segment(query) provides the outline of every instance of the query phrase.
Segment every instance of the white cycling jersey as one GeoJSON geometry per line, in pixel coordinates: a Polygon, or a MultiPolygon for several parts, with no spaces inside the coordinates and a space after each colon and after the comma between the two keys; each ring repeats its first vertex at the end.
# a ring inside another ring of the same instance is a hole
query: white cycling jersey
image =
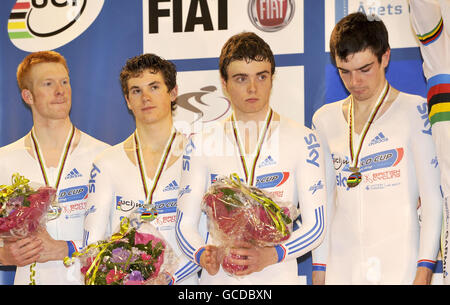
{"type": "MultiPolygon", "coordinates": [[[[412,284],[417,266],[433,268],[439,248],[442,211],[442,200],[439,187],[439,170],[427,114],[427,103],[421,97],[400,92],[396,99],[384,113],[375,118],[362,145],[358,166],[362,175],[362,183],[352,188],[348,187],[347,180],[351,172],[348,124],[342,110],[344,100],[322,106],[313,116],[313,124],[323,144],[325,150],[332,154],[333,167],[326,172],[329,180],[335,179],[335,201],[330,201],[327,208],[329,228],[325,241],[313,253],[313,270],[326,270],[326,284],[412,284]],[[421,223],[417,212],[419,196],[421,203],[421,223]]],[[[360,135],[355,134],[357,144],[360,135]]]]}
{"type": "MultiPolygon", "coordinates": [[[[199,284],[239,284],[296,284],[300,283],[296,258],[303,255],[319,245],[323,238],[325,227],[325,203],[326,199],[325,178],[322,149],[317,137],[313,131],[293,121],[274,113],[266,137],[255,165],[254,181],[253,185],[270,193],[275,201],[288,203],[299,209],[302,223],[288,240],[276,246],[279,262],[262,270],[243,277],[237,278],[227,275],[221,267],[218,273],[212,276],[204,269],[199,284]]],[[[205,245],[204,239],[196,228],[206,218],[201,209],[202,197],[218,176],[228,176],[234,172],[242,179],[246,178],[235,136],[229,119],[211,126],[202,133],[192,136],[187,144],[183,158],[183,169],[181,177],[176,230],[177,240],[184,254],[193,262],[198,264],[205,245]]],[[[245,156],[247,164],[252,164],[255,154],[245,156]]],[[[219,245],[209,233],[208,244],[219,245]]]]}
{"type": "MultiPolygon", "coordinates": [[[[138,165],[131,161],[125,150],[124,143],[131,140],[129,139],[106,150],[96,158],[91,171],[91,178],[89,188],[89,195],[85,223],[84,244],[90,244],[107,238],[119,230],[120,222],[123,217],[128,217],[136,210],[144,205],[146,199],[138,165]]],[[[158,212],[158,216],[152,223],[158,230],[180,258],[179,267],[175,273],[173,284],[198,284],[197,274],[199,267],[186,259],[181,253],[175,240],[175,223],[181,164],[181,156],[182,150],[180,149],[178,154],[170,154],[167,165],[163,171],[153,194],[153,200],[158,212]],[[174,158],[178,158],[173,163],[174,158]]],[[[177,134],[173,146],[177,147],[181,144],[182,136],[177,134]]],[[[134,152],[130,153],[134,156],[134,152]]]]}
{"type": "MultiPolygon", "coordinates": [[[[97,154],[110,146],[82,132],[78,145],[68,154],[57,192],[62,212],[58,218],[47,223],[47,230],[51,237],[57,240],[70,241],[73,246],[72,251],[76,251],[82,247],[83,225],[88,193],[88,183],[92,162],[97,154]]],[[[11,184],[11,177],[16,172],[33,182],[45,184],[38,162],[28,149],[31,144],[30,133],[23,138],[0,149],[0,184],[11,184]]],[[[64,266],[63,261],[51,261],[44,263],[37,263],[34,269],[36,273],[34,277],[36,284],[52,284],[56,285],[71,284],[80,284],[79,277],[79,265],[75,264],[69,268],[64,266]]],[[[30,284],[30,266],[17,267],[14,284],[30,284]]],[[[45,168],[51,186],[54,186],[59,169],[55,168],[45,168]]]]}
{"type": "Polygon", "coordinates": [[[447,268],[448,262],[448,239],[450,212],[448,206],[450,199],[450,81],[450,1],[446,0],[410,0],[410,14],[413,27],[420,41],[420,48],[423,60],[423,68],[425,76],[427,79],[427,96],[429,111],[429,116],[432,127],[432,133],[436,148],[437,156],[441,170],[441,177],[442,191],[445,199],[443,236],[442,253],[443,251],[444,281],[446,284],[450,284],[447,268]]]}

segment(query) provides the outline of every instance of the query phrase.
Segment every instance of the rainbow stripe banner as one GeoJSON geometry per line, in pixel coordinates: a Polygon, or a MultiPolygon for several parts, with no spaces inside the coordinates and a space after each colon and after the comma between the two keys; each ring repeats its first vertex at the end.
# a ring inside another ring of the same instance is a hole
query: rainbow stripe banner
{"type": "Polygon", "coordinates": [[[9,17],[8,24],[7,29],[8,27],[8,34],[11,39],[22,39],[31,38],[35,37],[29,33],[26,23],[26,17],[31,7],[29,0],[23,2],[19,2],[15,4],[13,8],[9,17]]]}

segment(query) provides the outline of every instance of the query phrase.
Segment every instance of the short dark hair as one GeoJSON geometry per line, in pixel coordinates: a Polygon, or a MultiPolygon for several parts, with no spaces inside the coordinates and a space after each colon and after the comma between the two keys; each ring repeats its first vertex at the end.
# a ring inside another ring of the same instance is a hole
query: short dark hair
{"type": "Polygon", "coordinates": [[[243,32],[229,38],[222,48],[219,60],[219,68],[221,76],[226,82],[228,79],[227,68],[232,61],[240,60],[253,61],[269,61],[271,65],[271,74],[273,75],[275,71],[275,63],[274,56],[269,45],[261,38],[253,32],[243,32]]]}
{"type": "Polygon", "coordinates": [[[379,62],[381,62],[382,57],[390,47],[389,45],[388,32],[383,22],[375,16],[368,16],[360,12],[353,13],[345,17],[338,22],[332,32],[330,40],[330,52],[331,62],[336,66],[336,57],[344,61],[350,55],[359,52],[364,51],[369,48],[377,57],[379,62]]]}
{"type": "MultiPolygon", "coordinates": [[[[166,86],[167,86],[169,92],[176,87],[177,83],[176,79],[177,73],[175,65],[171,62],[151,53],[147,53],[145,54],[139,55],[129,59],[125,65],[122,69],[120,73],[120,81],[122,89],[124,96],[128,97],[129,92],[128,89],[128,80],[133,77],[137,77],[141,75],[145,70],[150,70],[151,73],[155,73],[161,72],[166,86]]],[[[174,111],[176,107],[176,100],[171,103],[171,110],[174,111]]]]}

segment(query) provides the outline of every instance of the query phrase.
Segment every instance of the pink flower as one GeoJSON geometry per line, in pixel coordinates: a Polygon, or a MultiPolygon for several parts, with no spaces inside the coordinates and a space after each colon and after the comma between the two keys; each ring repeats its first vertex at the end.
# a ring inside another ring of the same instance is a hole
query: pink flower
{"type": "Polygon", "coordinates": [[[85,264],[82,268],[81,266],[81,270],[80,270],[82,274],[86,274],[86,273],[89,269],[92,264],[93,260],[93,257],[89,257],[86,262],[86,266],[85,264]]]}
{"type": "Polygon", "coordinates": [[[156,262],[154,262],[155,271],[154,272],[150,277],[150,278],[154,278],[159,275],[162,264],[163,266],[164,260],[164,252],[163,250],[161,254],[156,260],[156,262]]]}
{"type": "Polygon", "coordinates": [[[120,270],[116,270],[112,269],[113,270],[110,270],[106,277],[106,280],[107,284],[111,284],[112,283],[117,282],[123,278],[126,274],[120,270]]]}
{"type": "Polygon", "coordinates": [[[148,254],[144,253],[142,253],[141,256],[142,260],[147,261],[151,260],[152,258],[152,256],[148,254]]]}
{"type": "Polygon", "coordinates": [[[161,242],[164,248],[165,246],[165,245],[163,241],[159,238],[151,234],[135,232],[135,245],[139,244],[143,244],[146,245],[149,241],[153,240],[152,244],[153,248],[158,242],[161,242]]]}

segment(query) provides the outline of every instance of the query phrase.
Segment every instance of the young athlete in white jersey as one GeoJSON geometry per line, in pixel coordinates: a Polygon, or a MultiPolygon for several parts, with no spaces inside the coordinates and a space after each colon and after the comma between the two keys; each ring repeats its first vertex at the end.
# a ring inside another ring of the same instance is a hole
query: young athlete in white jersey
{"type": "Polygon", "coordinates": [[[431,125],[432,135],[435,142],[437,157],[441,171],[441,183],[444,200],[444,222],[441,251],[443,258],[443,267],[444,282],[449,285],[448,268],[449,219],[450,183],[450,65],[450,1],[446,0],[410,0],[410,11],[411,21],[414,29],[420,42],[420,48],[423,60],[423,68],[425,76],[427,79],[427,94],[429,117],[431,125]]]}
{"type": "Polygon", "coordinates": [[[326,198],[324,160],[321,145],[313,131],[274,112],[269,105],[270,95],[275,67],[274,58],[269,46],[254,33],[241,33],[230,38],[223,48],[220,58],[220,68],[223,88],[233,105],[233,114],[230,118],[205,131],[190,138],[183,157],[183,168],[180,185],[176,231],[177,240],[184,254],[193,262],[203,266],[200,284],[299,284],[297,258],[308,252],[321,243],[325,230],[325,204],[326,198]],[[272,194],[275,201],[287,203],[300,211],[302,224],[284,243],[269,247],[257,247],[247,244],[231,249],[231,253],[242,257],[230,260],[236,265],[247,266],[247,269],[236,273],[237,277],[227,275],[220,265],[221,250],[219,241],[214,239],[214,234],[207,232],[208,240],[206,245],[198,227],[203,218],[201,207],[202,197],[218,176],[228,176],[235,173],[249,185],[255,186],[272,194]]]}
{"type": "Polygon", "coordinates": [[[132,112],[136,121],[136,130],[129,138],[105,151],[96,158],[91,173],[87,214],[85,222],[85,244],[89,244],[108,237],[118,231],[122,217],[130,217],[132,213],[144,208],[147,203],[152,204],[158,213],[157,218],[152,222],[180,258],[179,266],[169,284],[197,284],[199,267],[182,256],[175,239],[175,222],[182,152],[186,141],[185,137],[173,127],[172,113],[177,95],[176,74],[175,65],[153,54],[145,54],[128,60],[121,73],[120,77],[122,88],[128,107],[132,112]]]}
{"type": "Polygon", "coordinates": [[[79,284],[79,270],[77,264],[67,269],[61,261],[82,246],[83,224],[88,191],[88,183],[92,161],[96,155],[109,146],[74,127],[69,116],[71,105],[71,89],[66,61],[60,54],[51,51],[32,53],[26,57],[18,67],[17,77],[23,100],[31,108],[33,119],[33,128],[28,134],[19,140],[0,149],[0,184],[10,185],[12,175],[17,172],[31,181],[57,188],[58,201],[61,207],[61,214],[58,218],[47,223],[46,227],[34,235],[12,242],[4,239],[4,246],[0,250],[0,262],[5,265],[18,265],[15,277],[15,284],[79,284]]]}
{"type": "Polygon", "coordinates": [[[427,103],[421,97],[403,93],[390,86],[385,77],[385,69],[388,65],[390,54],[387,31],[382,21],[370,21],[363,13],[354,13],[342,19],[333,30],[330,42],[331,57],[350,96],[343,100],[323,106],[314,114],[313,123],[326,149],[331,154],[334,165],[327,174],[330,179],[335,178],[336,200],[328,205],[329,229],[324,243],[313,252],[313,284],[429,284],[435,264],[438,251],[442,212],[442,200],[439,187],[439,171],[427,116],[427,103]],[[421,204],[421,224],[418,218],[417,211],[419,197],[421,204]]]}

